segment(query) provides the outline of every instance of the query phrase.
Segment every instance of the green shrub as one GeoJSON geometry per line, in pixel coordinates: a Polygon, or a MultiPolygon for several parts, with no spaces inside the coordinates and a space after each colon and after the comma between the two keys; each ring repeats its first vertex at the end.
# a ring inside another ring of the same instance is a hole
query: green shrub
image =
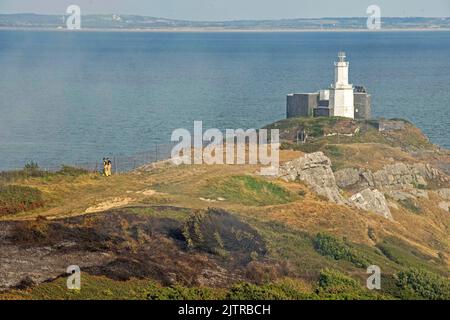
{"type": "Polygon", "coordinates": [[[53,172],[42,170],[39,168],[38,164],[34,162],[31,162],[26,164],[22,170],[18,170],[4,171],[0,172],[0,181],[11,182],[31,178],[47,178],[57,176],[69,176],[73,177],[82,175],[88,173],[89,171],[84,169],[63,165],[59,171],[53,172]]]}
{"type": "Polygon", "coordinates": [[[38,171],[39,169],[39,165],[35,162],[31,161],[31,162],[26,163],[24,167],[25,170],[34,171],[38,171]]]}
{"type": "Polygon", "coordinates": [[[441,261],[434,257],[424,253],[402,240],[398,238],[394,237],[387,237],[381,242],[377,243],[376,247],[382,252],[385,257],[399,265],[410,268],[423,269],[427,269],[431,271],[435,271],[439,273],[446,266],[440,266],[441,261]]]}
{"type": "Polygon", "coordinates": [[[230,300],[289,300],[290,298],[284,291],[267,285],[259,286],[247,283],[239,283],[231,288],[226,298],[230,300]]]}
{"type": "Polygon", "coordinates": [[[301,290],[295,285],[295,281],[291,280],[285,280],[280,282],[261,285],[257,285],[246,282],[242,282],[235,284],[229,289],[222,289],[203,287],[194,287],[190,288],[177,285],[169,287],[159,287],[147,294],[148,300],[213,300],[217,299],[226,300],[293,300],[312,299],[317,298],[316,294],[309,292],[305,292],[301,290]]]}
{"type": "Polygon", "coordinates": [[[150,300],[211,300],[223,298],[219,290],[213,288],[203,287],[196,287],[190,288],[182,286],[177,285],[169,287],[162,287],[152,291],[147,294],[147,299],[150,300]]]}
{"type": "Polygon", "coordinates": [[[323,143],[310,142],[310,143],[301,144],[297,144],[293,145],[293,150],[301,151],[307,153],[312,153],[320,151],[323,147],[323,143]]]}
{"type": "Polygon", "coordinates": [[[397,281],[397,285],[400,290],[402,300],[403,299],[416,299],[439,300],[450,300],[450,280],[431,272],[419,269],[412,268],[398,273],[397,281]]]}
{"type": "Polygon", "coordinates": [[[361,268],[366,267],[370,264],[347,244],[343,241],[325,233],[320,233],[315,236],[314,242],[314,247],[319,254],[330,257],[336,260],[344,260],[348,261],[352,263],[356,266],[361,268]]]}
{"type": "Polygon", "coordinates": [[[22,170],[18,170],[4,171],[0,172],[0,180],[2,180],[8,182],[17,180],[22,179],[47,176],[46,175],[50,173],[41,170],[36,162],[30,162],[26,164],[22,170]]]}
{"type": "Polygon", "coordinates": [[[318,282],[318,292],[323,293],[339,293],[351,291],[356,291],[360,289],[361,285],[355,280],[337,271],[330,269],[325,269],[321,271],[320,276],[318,282]]]}
{"type": "Polygon", "coordinates": [[[39,190],[30,187],[11,185],[5,186],[0,186],[0,215],[14,214],[19,212],[26,211],[41,207],[44,205],[44,202],[42,194],[39,190]]]}
{"type": "Polygon", "coordinates": [[[370,291],[362,286],[358,281],[335,270],[329,269],[325,269],[321,271],[316,292],[319,299],[336,300],[371,300],[388,299],[392,297],[383,295],[375,291],[370,291]]]}
{"type": "Polygon", "coordinates": [[[345,155],[344,154],[340,148],[338,146],[334,145],[327,145],[326,147],[325,145],[324,151],[325,155],[326,155],[331,158],[341,158],[345,155]]]}

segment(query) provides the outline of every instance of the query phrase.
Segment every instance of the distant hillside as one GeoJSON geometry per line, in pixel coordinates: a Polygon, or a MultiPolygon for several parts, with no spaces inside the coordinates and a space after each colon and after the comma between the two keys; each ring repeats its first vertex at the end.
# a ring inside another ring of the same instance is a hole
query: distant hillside
{"type": "MultiPolygon", "coordinates": [[[[132,15],[82,15],[82,27],[86,29],[131,29],[154,30],[162,29],[191,30],[259,30],[343,30],[351,30],[366,29],[366,25],[367,17],[343,18],[288,19],[276,20],[247,20],[225,21],[194,21],[178,20],[132,15]]],[[[62,15],[12,14],[0,14],[0,28],[64,28],[66,16],[62,15]]],[[[382,25],[383,29],[445,29],[450,28],[450,18],[428,18],[414,17],[402,18],[388,17],[382,19],[382,25]]]]}

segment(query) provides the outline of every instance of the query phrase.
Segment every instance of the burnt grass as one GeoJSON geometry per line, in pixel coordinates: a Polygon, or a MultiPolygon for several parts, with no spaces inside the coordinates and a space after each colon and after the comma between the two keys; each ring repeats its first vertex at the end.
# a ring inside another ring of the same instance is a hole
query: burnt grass
{"type": "Polygon", "coordinates": [[[242,264],[246,264],[259,257],[264,257],[267,253],[267,249],[264,241],[257,231],[247,224],[241,221],[236,217],[223,210],[217,209],[209,209],[207,212],[201,211],[193,213],[187,220],[184,225],[183,232],[183,236],[189,248],[223,256],[224,258],[228,257],[232,254],[234,260],[238,261],[242,264]]]}
{"type": "MultiPolygon", "coordinates": [[[[259,284],[288,274],[285,267],[268,259],[266,246],[264,240],[257,231],[234,215],[222,210],[194,211],[186,220],[138,214],[127,208],[100,213],[67,218],[58,220],[49,220],[40,217],[32,221],[0,222],[5,231],[0,236],[0,249],[19,248],[18,252],[32,252],[47,249],[53,254],[50,261],[56,265],[47,265],[48,273],[44,281],[49,281],[65,274],[60,265],[71,257],[90,256],[90,262],[70,260],[80,266],[82,271],[92,275],[100,275],[116,280],[128,280],[134,278],[155,280],[164,285],[180,284],[190,286],[228,287],[241,280],[259,284]]],[[[15,281],[21,286],[42,283],[42,275],[39,280],[33,279],[33,270],[18,268],[15,281]]],[[[33,254],[25,254],[16,258],[24,260],[30,265],[39,263],[33,254]]],[[[164,211],[165,207],[157,207],[157,211],[164,211]]]]}

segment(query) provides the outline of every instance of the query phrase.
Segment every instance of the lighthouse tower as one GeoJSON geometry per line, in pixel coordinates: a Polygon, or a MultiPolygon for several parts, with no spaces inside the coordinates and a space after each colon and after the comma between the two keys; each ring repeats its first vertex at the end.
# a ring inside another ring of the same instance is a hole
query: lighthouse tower
{"type": "Polygon", "coordinates": [[[351,118],[353,119],[355,111],[354,104],[354,92],[353,85],[349,83],[349,63],[346,59],[346,55],[345,52],[339,52],[338,57],[338,62],[335,62],[335,83],[331,85],[330,91],[330,95],[329,106],[333,115],[336,116],[351,118]]]}

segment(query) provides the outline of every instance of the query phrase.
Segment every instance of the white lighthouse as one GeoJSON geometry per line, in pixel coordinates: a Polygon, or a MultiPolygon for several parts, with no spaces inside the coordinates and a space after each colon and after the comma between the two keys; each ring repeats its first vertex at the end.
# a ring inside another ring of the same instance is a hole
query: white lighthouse
{"type": "Polygon", "coordinates": [[[354,99],[354,92],[353,85],[349,83],[349,63],[346,59],[346,55],[345,52],[339,52],[338,57],[339,61],[335,63],[335,83],[331,85],[330,92],[329,108],[333,115],[335,116],[351,118],[353,119],[355,114],[354,99]]]}

